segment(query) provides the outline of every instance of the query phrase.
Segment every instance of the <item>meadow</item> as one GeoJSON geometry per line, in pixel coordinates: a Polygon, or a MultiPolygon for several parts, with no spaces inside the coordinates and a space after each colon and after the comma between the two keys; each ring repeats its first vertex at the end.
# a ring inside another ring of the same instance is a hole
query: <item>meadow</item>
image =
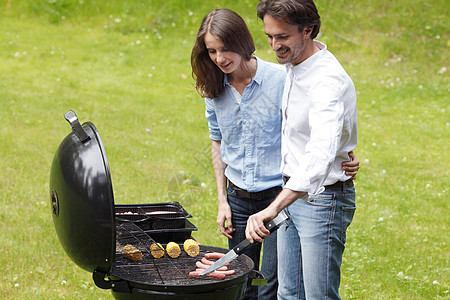
{"type": "MultiPolygon", "coordinates": [[[[203,101],[195,91],[190,66],[190,54],[199,25],[204,15],[214,8],[231,8],[243,16],[255,40],[257,56],[275,63],[275,57],[267,42],[262,23],[256,16],[256,0],[191,0],[89,1],[62,0],[28,1],[0,0],[0,228],[0,294],[2,299],[112,299],[110,292],[95,287],[91,274],[77,267],[68,257],[60,245],[53,226],[49,190],[50,165],[58,145],[71,129],[62,114],[74,109],[81,122],[92,121],[100,132],[107,154],[112,177],[115,203],[151,203],[177,201],[193,216],[191,220],[199,229],[193,235],[201,244],[227,247],[226,239],[218,232],[215,220],[217,211],[215,182],[210,157],[210,143],[203,101]]],[[[450,299],[449,243],[450,91],[449,61],[450,39],[450,7],[447,0],[372,1],[316,0],[323,26],[319,38],[340,61],[352,78],[358,92],[358,147],[355,152],[362,164],[356,181],[357,211],[348,232],[340,292],[343,299],[450,299]]]]}

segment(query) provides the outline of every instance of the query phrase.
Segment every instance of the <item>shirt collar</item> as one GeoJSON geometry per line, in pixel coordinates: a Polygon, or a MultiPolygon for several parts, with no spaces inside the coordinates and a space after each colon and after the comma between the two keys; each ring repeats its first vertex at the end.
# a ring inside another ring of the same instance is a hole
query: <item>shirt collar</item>
{"type": "Polygon", "coordinates": [[[290,63],[289,63],[285,65],[288,73],[291,72],[295,74],[295,73],[304,71],[308,69],[313,65],[315,61],[321,57],[327,50],[327,49],[326,45],[319,41],[315,40],[313,41],[320,50],[299,64],[294,66],[290,63]]]}
{"type": "MultiPolygon", "coordinates": [[[[263,61],[258,57],[257,56],[253,56],[251,57],[255,57],[257,61],[257,68],[256,73],[253,79],[252,78],[252,82],[254,81],[260,85],[263,77],[265,65],[263,61]]],[[[228,80],[228,75],[226,74],[224,74],[224,86],[230,86],[230,84],[228,80]]]]}

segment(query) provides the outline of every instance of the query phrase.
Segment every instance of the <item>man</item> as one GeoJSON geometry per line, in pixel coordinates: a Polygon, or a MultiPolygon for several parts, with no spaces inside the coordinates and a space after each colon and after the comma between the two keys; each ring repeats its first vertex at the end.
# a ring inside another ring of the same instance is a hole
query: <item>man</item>
{"type": "Polygon", "coordinates": [[[313,0],[262,0],[257,8],[259,18],[263,20],[266,35],[279,63],[285,64],[288,73],[284,90],[282,108],[283,121],[282,126],[282,156],[281,169],[285,182],[283,190],[267,208],[251,216],[247,223],[246,236],[249,241],[261,241],[270,234],[263,224],[277,216],[280,211],[286,208],[291,217],[287,230],[281,228],[278,232],[278,299],[339,299],[340,268],[346,237],[346,230],[353,217],[355,206],[355,191],[352,180],[341,170],[341,163],[349,158],[348,153],[357,147],[356,94],[352,81],[335,57],[329,52],[324,44],[314,40],[320,30],[320,18],[313,0]]]}

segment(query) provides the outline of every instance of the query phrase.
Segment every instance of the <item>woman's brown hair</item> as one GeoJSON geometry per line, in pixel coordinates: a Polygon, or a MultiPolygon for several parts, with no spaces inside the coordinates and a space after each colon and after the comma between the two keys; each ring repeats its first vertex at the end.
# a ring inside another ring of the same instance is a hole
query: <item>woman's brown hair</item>
{"type": "Polygon", "coordinates": [[[207,14],[204,18],[198,32],[195,44],[192,51],[191,56],[192,75],[196,82],[195,87],[197,91],[202,97],[215,98],[222,93],[224,85],[224,74],[216,65],[209,56],[208,50],[205,45],[204,38],[207,32],[221,40],[227,50],[238,54],[248,61],[251,57],[255,50],[253,39],[243,19],[236,13],[228,9],[216,9],[207,14]]]}

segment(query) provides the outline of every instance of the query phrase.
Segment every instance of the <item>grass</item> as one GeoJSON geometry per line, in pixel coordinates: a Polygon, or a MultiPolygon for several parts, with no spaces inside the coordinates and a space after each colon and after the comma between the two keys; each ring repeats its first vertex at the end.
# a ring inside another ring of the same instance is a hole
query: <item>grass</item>
{"type": "MultiPolygon", "coordinates": [[[[203,244],[226,247],[226,241],[218,232],[215,224],[216,206],[215,184],[210,159],[207,125],[203,115],[203,102],[193,89],[190,67],[190,53],[201,18],[213,8],[228,7],[243,15],[255,39],[258,56],[274,62],[274,56],[267,44],[261,23],[255,16],[256,1],[159,1],[11,1],[1,0],[0,5],[0,122],[0,200],[2,205],[0,224],[4,229],[0,237],[0,293],[4,299],[111,299],[110,292],[95,287],[90,274],[82,270],[70,261],[57,240],[51,217],[48,187],[50,165],[57,146],[70,131],[69,125],[61,116],[70,109],[75,110],[81,121],[92,121],[99,130],[105,146],[111,170],[116,203],[140,203],[178,201],[193,215],[192,221],[199,229],[193,236],[203,244]]],[[[322,17],[321,39],[339,59],[352,77],[358,91],[359,145],[356,152],[362,166],[357,179],[357,212],[348,233],[348,240],[342,270],[341,296],[345,299],[449,299],[449,170],[450,121],[449,114],[449,8],[446,1],[362,1],[324,0],[316,2],[322,17]]]]}

